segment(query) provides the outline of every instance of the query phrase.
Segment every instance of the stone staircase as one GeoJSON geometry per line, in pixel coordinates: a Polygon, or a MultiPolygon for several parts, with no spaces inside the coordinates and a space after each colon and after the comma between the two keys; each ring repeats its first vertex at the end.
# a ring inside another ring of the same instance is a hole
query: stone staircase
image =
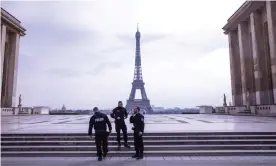
{"type": "MultiPolygon", "coordinates": [[[[276,132],[199,132],[195,133],[145,133],[144,138],[145,152],[145,156],[241,156],[254,156],[259,155],[263,156],[272,155],[276,155],[276,132]]],[[[93,141],[85,134],[62,133],[52,134],[48,133],[42,134],[1,134],[1,156],[4,157],[81,157],[96,156],[96,150],[94,140],[93,141]]],[[[112,133],[109,138],[109,156],[125,157],[130,156],[134,153],[132,133],[129,133],[129,142],[132,147],[131,149],[121,148],[121,152],[116,150],[116,138],[115,133],[112,133]]]]}

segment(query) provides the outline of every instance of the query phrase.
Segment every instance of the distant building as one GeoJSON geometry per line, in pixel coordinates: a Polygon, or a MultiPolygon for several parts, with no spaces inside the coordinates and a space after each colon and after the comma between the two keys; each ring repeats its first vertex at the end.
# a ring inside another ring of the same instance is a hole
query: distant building
{"type": "Polygon", "coordinates": [[[202,114],[212,114],[212,113],[214,109],[212,106],[202,105],[197,107],[199,107],[199,113],[202,114]]]}
{"type": "Polygon", "coordinates": [[[64,104],[63,103],[62,110],[64,113],[66,110],[66,108],[64,104]]]}
{"type": "Polygon", "coordinates": [[[43,115],[48,114],[49,114],[50,110],[50,108],[49,107],[41,106],[35,106],[37,107],[33,107],[33,114],[45,114],[43,115]]]}
{"type": "Polygon", "coordinates": [[[153,106],[152,108],[154,112],[165,111],[165,108],[163,107],[155,107],[153,106]]]}

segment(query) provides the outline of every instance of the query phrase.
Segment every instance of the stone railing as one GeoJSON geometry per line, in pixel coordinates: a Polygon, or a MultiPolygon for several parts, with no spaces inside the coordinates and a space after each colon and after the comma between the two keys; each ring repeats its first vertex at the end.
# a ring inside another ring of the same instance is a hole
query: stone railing
{"type": "Polygon", "coordinates": [[[257,115],[276,115],[276,105],[263,105],[259,106],[255,106],[255,111],[257,115]]]}
{"type": "Polygon", "coordinates": [[[276,105],[260,105],[258,106],[250,106],[250,110],[248,110],[247,111],[246,106],[234,106],[226,107],[226,113],[234,115],[237,114],[245,113],[247,114],[256,115],[267,116],[276,115],[276,105]]]}
{"type": "Polygon", "coordinates": [[[226,112],[225,109],[226,111],[225,107],[216,107],[215,109],[215,113],[226,113],[226,112]]]}
{"type": "Polygon", "coordinates": [[[1,114],[2,116],[9,115],[13,115],[14,113],[13,108],[1,108],[1,114]]]}
{"type": "Polygon", "coordinates": [[[26,107],[22,107],[21,112],[18,113],[21,114],[31,114],[32,112],[32,108],[26,107]]]}
{"type": "Polygon", "coordinates": [[[244,106],[229,106],[227,107],[226,108],[226,113],[229,114],[237,114],[245,111],[246,109],[246,107],[244,106]]]}
{"type": "Polygon", "coordinates": [[[5,116],[8,115],[24,115],[41,114],[49,114],[49,112],[50,108],[48,107],[40,107],[36,108],[36,113],[35,110],[31,107],[23,107],[20,109],[17,107],[13,107],[11,108],[1,108],[1,115],[5,116]]]}
{"type": "Polygon", "coordinates": [[[199,113],[202,114],[212,114],[213,112],[213,107],[211,106],[207,106],[201,105],[203,106],[198,106],[199,108],[199,113]]]}
{"type": "MultiPolygon", "coordinates": [[[[221,114],[238,115],[252,115],[269,116],[276,116],[276,105],[261,105],[257,106],[250,106],[250,110],[249,108],[248,110],[246,106],[235,106],[217,107],[215,109],[215,113],[221,114]]],[[[212,108],[208,109],[210,107],[206,106],[200,106],[200,113],[211,113],[211,109],[212,108]]]]}

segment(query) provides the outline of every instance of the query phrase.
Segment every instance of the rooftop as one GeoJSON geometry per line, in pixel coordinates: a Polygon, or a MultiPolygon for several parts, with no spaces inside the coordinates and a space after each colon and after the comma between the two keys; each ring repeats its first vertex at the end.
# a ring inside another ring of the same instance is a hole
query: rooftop
{"type": "Polygon", "coordinates": [[[247,0],[249,1],[245,1],[237,11],[228,19],[226,25],[222,28],[225,32],[223,33],[228,34],[229,32],[230,31],[236,29],[239,23],[248,19],[251,13],[256,10],[264,6],[265,5],[265,1],[257,1],[247,0]]]}
{"type": "Polygon", "coordinates": [[[21,26],[21,22],[16,18],[12,15],[2,8],[1,9],[1,23],[5,24],[11,27],[12,28],[13,28],[17,31],[18,31],[21,36],[24,36],[25,34],[26,29],[25,28],[21,26]]]}

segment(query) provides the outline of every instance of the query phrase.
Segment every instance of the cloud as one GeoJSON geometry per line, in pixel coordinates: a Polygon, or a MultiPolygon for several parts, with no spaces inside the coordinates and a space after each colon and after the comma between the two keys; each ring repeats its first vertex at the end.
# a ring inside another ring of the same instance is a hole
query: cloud
{"type": "Polygon", "coordinates": [[[98,75],[103,74],[101,73],[107,69],[117,69],[122,67],[122,64],[117,62],[110,62],[108,63],[101,63],[97,65],[94,67],[92,67],[92,70],[87,72],[86,73],[94,75],[98,75]]]}
{"type": "Polygon", "coordinates": [[[25,25],[30,28],[28,28],[29,33],[26,37],[30,39],[33,42],[30,44],[35,44],[39,47],[47,46],[45,44],[51,43],[51,45],[59,47],[68,47],[88,42],[93,45],[101,36],[96,32],[98,31],[90,30],[83,30],[75,29],[72,27],[65,27],[51,23],[38,24],[34,23],[30,23],[25,25]]]}
{"type": "Polygon", "coordinates": [[[27,30],[27,35],[21,38],[20,45],[20,50],[17,94],[21,93],[24,98],[24,105],[47,105],[53,108],[61,108],[63,103],[68,108],[91,108],[96,105],[102,108],[110,108],[116,105],[117,100],[126,100],[129,95],[133,78],[135,54],[135,34],[138,21],[141,34],[141,50],[143,73],[147,94],[153,105],[169,107],[191,107],[204,104],[220,105],[223,93],[230,97],[230,77],[229,68],[228,41],[221,28],[232,14],[244,2],[240,0],[226,1],[215,1],[151,0],[102,0],[100,1],[61,1],[57,2],[49,1],[2,1],[2,7],[19,19],[27,30]]]}
{"type": "MultiPolygon", "coordinates": [[[[153,42],[164,39],[167,37],[165,34],[141,34],[141,41],[143,44],[147,44],[153,42]]],[[[120,34],[116,36],[119,40],[120,41],[126,45],[129,46],[134,47],[135,45],[135,34],[120,34]]]]}
{"type": "Polygon", "coordinates": [[[228,46],[227,40],[224,39],[226,38],[217,32],[215,33],[209,33],[204,35],[204,34],[199,37],[196,36],[190,40],[184,40],[187,38],[191,38],[189,37],[183,36],[183,40],[178,43],[179,44],[184,47],[188,49],[191,49],[196,50],[202,53],[208,53],[216,50],[222,48],[227,48],[228,46]]]}
{"type": "Polygon", "coordinates": [[[83,74],[82,73],[72,69],[66,68],[68,69],[62,68],[51,68],[53,69],[49,69],[48,71],[51,75],[55,75],[59,77],[57,78],[62,77],[79,77],[83,74]]]}
{"type": "Polygon", "coordinates": [[[164,34],[147,34],[143,36],[142,42],[146,43],[151,42],[153,42],[159,40],[164,40],[162,39],[166,40],[164,39],[168,36],[164,34]]]}

